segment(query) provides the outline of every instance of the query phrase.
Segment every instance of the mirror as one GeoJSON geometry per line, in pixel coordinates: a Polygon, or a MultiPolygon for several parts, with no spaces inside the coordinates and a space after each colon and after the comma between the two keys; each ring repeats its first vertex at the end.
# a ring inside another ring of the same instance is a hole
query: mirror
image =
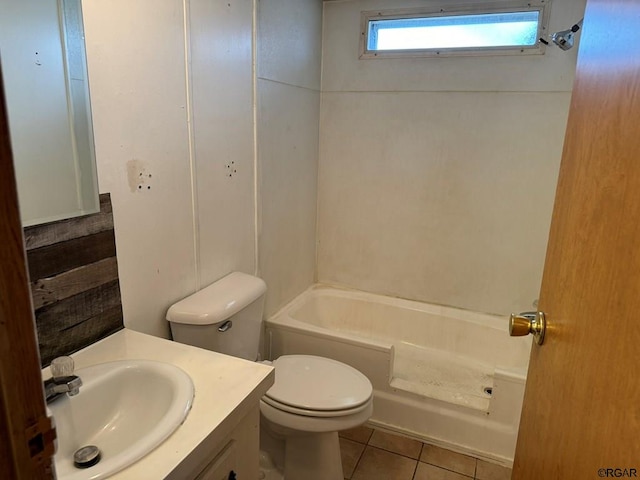
{"type": "Polygon", "coordinates": [[[23,225],[28,226],[93,213],[99,211],[98,190],[82,18],[81,0],[32,0],[28,1],[0,0],[0,51],[9,119],[9,124],[23,225]]]}

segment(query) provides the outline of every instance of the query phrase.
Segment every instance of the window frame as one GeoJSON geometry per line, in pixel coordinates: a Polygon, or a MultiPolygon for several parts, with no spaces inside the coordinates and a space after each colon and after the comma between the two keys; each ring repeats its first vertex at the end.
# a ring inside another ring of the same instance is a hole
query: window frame
{"type": "Polygon", "coordinates": [[[534,45],[526,46],[477,47],[424,49],[386,50],[368,50],[368,40],[369,22],[373,20],[389,20],[460,15],[471,15],[539,11],[539,24],[536,38],[545,37],[548,27],[551,0],[511,1],[500,2],[490,1],[451,5],[441,2],[424,7],[414,8],[365,11],[361,12],[360,38],[360,59],[418,57],[480,56],[502,55],[540,55],[545,53],[545,44],[538,40],[534,45]]]}

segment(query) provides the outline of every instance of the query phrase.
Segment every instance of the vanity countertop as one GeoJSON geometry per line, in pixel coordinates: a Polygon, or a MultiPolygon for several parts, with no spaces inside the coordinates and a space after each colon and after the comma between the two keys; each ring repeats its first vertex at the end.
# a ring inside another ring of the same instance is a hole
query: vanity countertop
{"type": "Polygon", "coordinates": [[[195,396],[192,408],[185,421],[167,440],[139,461],[109,478],[114,480],[181,479],[204,461],[215,447],[222,444],[240,419],[258,404],[259,400],[274,382],[275,376],[272,367],[213,352],[136,332],[128,329],[124,329],[72,355],[77,369],[100,363],[128,359],[147,359],[171,363],[183,369],[191,378],[195,387],[195,396]]]}

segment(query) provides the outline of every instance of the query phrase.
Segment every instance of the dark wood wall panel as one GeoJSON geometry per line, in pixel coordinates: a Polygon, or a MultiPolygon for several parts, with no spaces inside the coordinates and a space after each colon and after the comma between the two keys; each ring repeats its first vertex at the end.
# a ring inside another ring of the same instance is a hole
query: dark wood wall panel
{"type": "Polygon", "coordinates": [[[47,328],[40,333],[40,326],[41,322],[37,322],[39,331],[38,335],[40,352],[43,365],[47,365],[55,358],[61,355],[68,355],[81,349],[123,328],[122,325],[122,311],[120,306],[104,310],[99,314],[89,318],[82,322],[65,329],[57,331],[47,328]]]}
{"type": "Polygon", "coordinates": [[[24,232],[25,236],[25,245],[27,250],[32,250],[44,246],[51,245],[65,241],[109,230],[113,230],[113,221],[112,208],[109,194],[100,195],[100,212],[80,218],[75,218],[53,222],[32,227],[27,227],[24,232]]]}
{"type": "Polygon", "coordinates": [[[29,251],[29,270],[30,278],[37,279],[52,277],[60,273],[91,264],[103,259],[115,257],[115,239],[113,230],[109,230],[35,249],[29,251]]]}
{"type": "Polygon", "coordinates": [[[109,194],[102,194],[100,198],[101,211],[96,214],[25,228],[25,237],[33,303],[35,312],[42,365],[46,366],[57,356],[70,354],[123,328],[123,320],[118,275],[112,210],[109,194]]]}
{"type": "Polygon", "coordinates": [[[117,273],[117,262],[114,256],[113,258],[104,259],[66,272],[62,272],[57,275],[37,280],[31,284],[34,306],[35,309],[57,302],[82,292],[118,278],[117,273]]]}

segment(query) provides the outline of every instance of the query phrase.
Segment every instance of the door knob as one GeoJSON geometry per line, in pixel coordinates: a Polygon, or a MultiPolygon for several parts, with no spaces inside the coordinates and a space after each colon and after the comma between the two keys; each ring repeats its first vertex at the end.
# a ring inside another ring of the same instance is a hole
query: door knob
{"type": "Polygon", "coordinates": [[[546,328],[546,322],[544,312],[524,312],[517,315],[515,314],[511,314],[509,325],[509,332],[510,336],[524,336],[529,334],[533,334],[536,342],[538,345],[542,345],[544,341],[546,328]]]}

